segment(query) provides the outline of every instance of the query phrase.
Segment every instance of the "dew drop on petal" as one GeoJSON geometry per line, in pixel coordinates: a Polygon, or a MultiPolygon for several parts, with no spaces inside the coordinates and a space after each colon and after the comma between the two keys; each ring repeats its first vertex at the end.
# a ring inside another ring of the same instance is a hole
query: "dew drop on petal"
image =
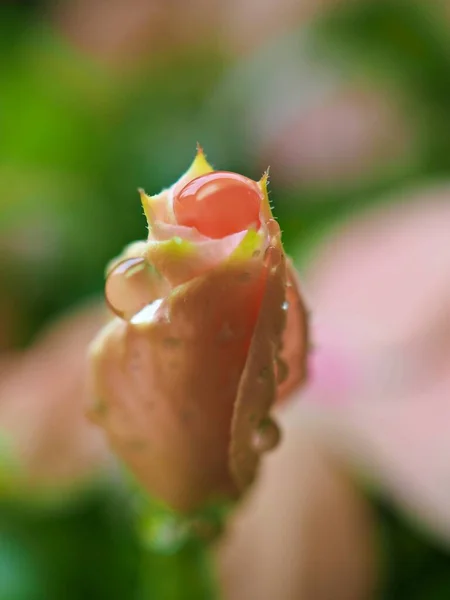
{"type": "Polygon", "coordinates": [[[265,418],[259,425],[252,434],[251,441],[251,445],[254,451],[259,454],[272,450],[277,446],[280,440],[280,431],[278,426],[272,418],[265,418]]]}
{"type": "Polygon", "coordinates": [[[105,295],[106,301],[109,307],[116,315],[125,320],[129,320],[143,308],[154,300],[157,295],[155,287],[155,274],[147,262],[143,257],[134,257],[125,259],[114,266],[107,276],[105,287],[105,295]]]}
{"type": "Polygon", "coordinates": [[[174,198],[173,209],[178,224],[190,227],[195,227],[201,234],[217,239],[254,227],[259,230],[260,225],[261,194],[255,182],[239,174],[222,171],[216,171],[196,178],[187,184],[174,198]]]}
{"type": "Polygon", "coordinates": [[[269,219],[266,225],[269,236],[271,239],[276,238],[276,237],[281,235],[281,232],[280,227],[278,223],[275,219],[269,219]]]}
{"type": "Polygon", "coordinates": [[[265,265],[269,267],[271,272],[276,270],[280,264],[282,260],[282,251],[278,248],[273,246],[269,246],[266,250],[264,256],[264,261],[265,265]]]}

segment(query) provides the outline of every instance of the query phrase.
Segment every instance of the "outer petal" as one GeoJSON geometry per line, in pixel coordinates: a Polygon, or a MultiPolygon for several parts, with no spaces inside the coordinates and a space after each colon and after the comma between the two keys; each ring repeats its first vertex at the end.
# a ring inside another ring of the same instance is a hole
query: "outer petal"
{"type": "Polygon", "coordinates": [[[272,448],[278,442],[277,426],[267,418],[276,395],[276,381],[275,360],[285,324],[285,313],[283,306],[285,299],[286,271],[285,258],[281,248],[272,245],[266,254],[265,275],[266,280],[263,300],[240,384],[233,416],[231,445],[230,450],[230,469],[239,489],[244,490],[254,479],[261,452],[272,448]],[[266,442],[263,436],[267,436],[266,442]]]}
{"type": "Polygon", "coordinates": [[[179,287],[166,299],[159,303],[148,320],[151,308],[145,309],[129,323],[116,319],[102,333],[92,346],[91,357],[94,394],[98,401],[90,410],[91,417],[105,428],[115,449],[146,489],[174,508],[183,511],[194,509],[215,495],[234,493],[236,489],[229,472],[230,425],[239,383],[246,360],[260,305],[264,282],[262,261],[250,260],[243,266],[242,261],[233,261],[179,287]]]}
{"type": "Polygon", "coordinates": [[[287,286],[286,291],[287,313],[286,325],[283,335],[282,348],[279,355],[279,367],[286,372],[285,377],[280,373],[277,395],[278,402],[284,400],[291,392],[305,381],[307,373],[307,362],[309,345],[308,334],[308,314],[302,298],[296,273],[292,263],[288,259],[287,266],[287,286]]]}

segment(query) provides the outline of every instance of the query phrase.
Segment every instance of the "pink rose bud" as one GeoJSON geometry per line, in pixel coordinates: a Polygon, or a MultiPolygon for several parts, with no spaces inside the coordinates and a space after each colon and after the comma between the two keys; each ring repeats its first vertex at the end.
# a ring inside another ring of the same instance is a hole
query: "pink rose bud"
{"type": "Polygon", "coordinates": [[[258,183],[235,173],[213,171],[200,148],[188,172],[170,188],[153,197],[140,192],[149,227],[148,241],[134,243],[107,268],[106,301],[117,316],[96,338],[90,352],[94,402],[88,411],[91,418],[105,429],[113,448],[147,491],[179,511],[191,511],[216,498],[237,497],[254,479],[261,454],[278,444],[279,432],[269,413],[273,403],[299,385],[305,377],[306,341],[306,315],[292,267],[283,253],[279,227],[272,216],[267,193],[267,174],[258,183]]]}

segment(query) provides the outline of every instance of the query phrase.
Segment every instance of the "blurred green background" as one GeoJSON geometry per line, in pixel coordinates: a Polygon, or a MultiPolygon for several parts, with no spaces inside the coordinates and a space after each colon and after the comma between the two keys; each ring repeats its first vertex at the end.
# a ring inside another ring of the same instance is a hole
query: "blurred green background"
{"type": "MultiPolygon", "coordinates": [[[[235,170],[256,179],[271,165],[271,196],[284,233],[285,245],[301,266],[307,264],[315,245],[334,223],[401,190],[450,175],[450,14],[447,3],[429,0],[333,0],[212,2],[172,0],[69,0],[57,3],[37,1],[0,3],[0,355],[4,361],[32,344],[39,332],[66,309],[102,293],[104,265],[131,240],[145,238],[146,229],[136,189],[140,186],[151,194],[172,183],[190,165],[198,140],[216,169],[235,170]]],[[[32,491],[22,490],[20,502],[6,497],[0,515],[0,600],[133,598],[137,587],[135,542],[128,521],[129,506],[107,486],[82,495],[67,505],[35,507],[32,491]]],[[[0,382],[9,366],[0,371],[0,382]]]]}

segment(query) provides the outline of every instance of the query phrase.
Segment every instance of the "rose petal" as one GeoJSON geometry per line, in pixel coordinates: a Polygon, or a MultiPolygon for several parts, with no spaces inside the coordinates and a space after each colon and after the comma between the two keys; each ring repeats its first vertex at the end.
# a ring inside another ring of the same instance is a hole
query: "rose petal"
{"type": "Polygon", "coordinates": [[[199,233],[195,228],[172,224],[159,221],[155,221],[152,226],[151,230],[149,232],[149,241],[167,241],[174,237],[178,237],[183,240],[193,242],[201,242],[210,240],[210,238],[199,233]]]}
{"type": "MultiPolygon", "coordinates": [[[[242,246],[252,245],[252,252],[262,248],[263,238],[253,231],[243,231],[221,239],[199,242],[195,244],[179,238],[173,238],[165,242],[148,242],[146,253],[147,260],[169,281],[172,286],[176,286],[202,274],[216,267],[235,256],[242,246]]],[[[243,258],[251,258],[251,254],[243,258]]]]}
{"type": "Polygon", "coordinates": [[[180,286],[157,307],[146,324],[144,317],[139,324],[131,324],[115,319],[92,346],[91,356],[94,396],[100,401],[90,409],[90,417],[105,428],[114,448],[146,489],[178,510],[188,511],[201,505],[211,496],[235,492],[235,486],[230,477],[229,466],[230,425],[238,388],[259,309],[262,292],[262,261],[251,261],[244,267],[238,262],[220,266],[207,274],[180,286]]]}
{"type": "Polygon", "coordinates": [[[300,291],[299,282],[292,263],[288,260],[287,267],[287,282],[286,293],[287,315],[286,324],[283,336],[282,348],[279,357],[286,371],[286,378],[278,384],[277,397],[278,401],[282,401],[295,389],[305,381],[307,373],[308,345],[309,347],[307,322],[308,316],[300,291]]]}
{"type": "MultiPolygon", "coordinates": [[[[259,445],[255,448],[254,439],[258,429],[267,427],[268,414],[276,396],[275,358],[285,324],[286,317],[283,305],[285,301],[286,267],[284,255],[279,247],[269,247],[266,254],[265,273],[266,278],[264,295],[244,370],[239,386],[233,417],[230,453],[230,468],[234,479],[239,489],[244,490],[253,481],[261,453],[259,445]]],[[[274,425],[269,425],[272,429],[268,435],[272,435],[274,425]]]]}

